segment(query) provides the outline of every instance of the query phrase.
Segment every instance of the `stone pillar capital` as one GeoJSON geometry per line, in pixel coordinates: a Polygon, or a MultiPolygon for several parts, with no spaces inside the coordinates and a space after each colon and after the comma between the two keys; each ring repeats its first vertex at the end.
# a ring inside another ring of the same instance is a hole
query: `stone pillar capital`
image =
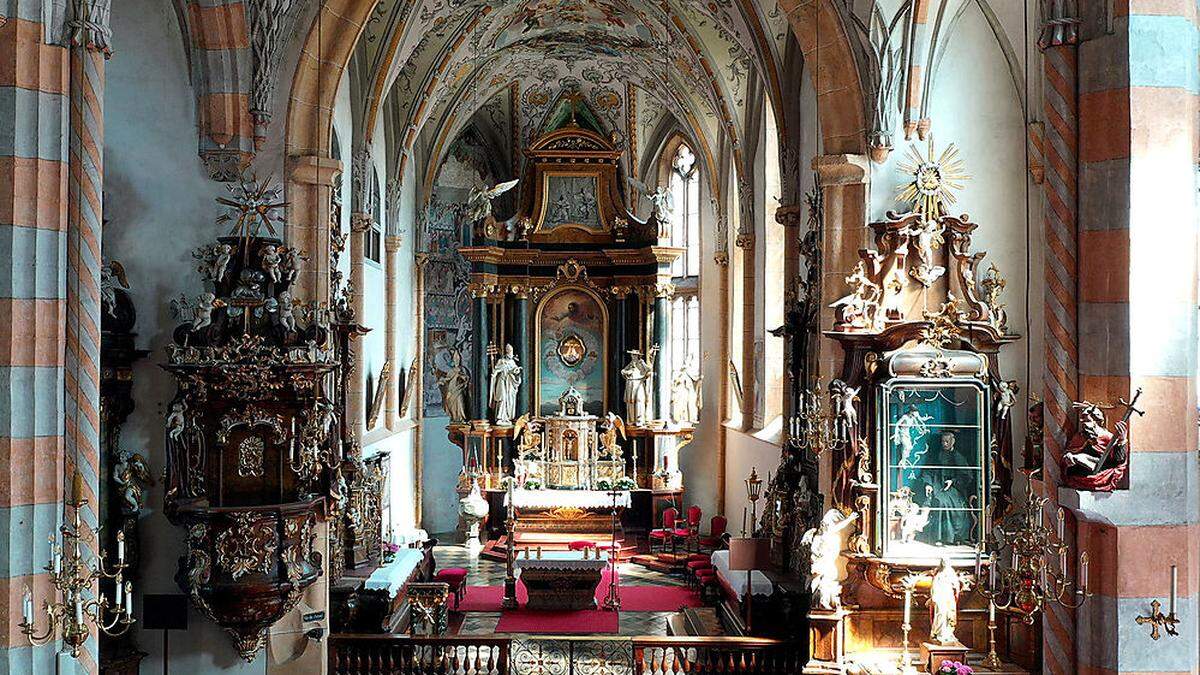
{"type": "Polygon", "coordinates": [[[819,183],[822,187],[840,185],[866,184],[869,180],[869,158],[865,155],[855,154],[816,155],[812,161],[812,168],[817,174],[819,183]]]}
{"type": "Polygon", "coordinates": [[[800,205],[788,205],[777,208],[775,212],[775,216],[776,222],[785,227],[798,227],[805,224],[805,207],[800,205]]]}
{"type": "Polygon", "coordinates": [[[301,184],[333,187],[342,173],[343,165],[341,161],[333,158],[310,155],[292,156],[292,180],[301,184]]]}
{"type": "Polygon", "coordinates": [[[374,219],[371,213],[356,212],[351,214],[351,231],[357,233],[363,233],[368,231],[373,226],[374,219]]]}

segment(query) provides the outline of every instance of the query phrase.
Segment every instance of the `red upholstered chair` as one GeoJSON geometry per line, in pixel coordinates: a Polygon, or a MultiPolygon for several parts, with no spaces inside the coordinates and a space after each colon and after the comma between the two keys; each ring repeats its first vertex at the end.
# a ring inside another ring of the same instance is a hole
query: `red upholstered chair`
{"type": "Polygon", "coordinates": [[[699,583],[699,573],[703,570],[710,570],[714,569],[708,554],[693,554],[688,557],[686,565],[687,573],[687,578],[689,587],[693,587],[699,583]]]}
{"type": "Polygon", "coordinates": [[[577,540],[569,543],[568,546],[569,550],[574,551],[580,551],[588,549],[595,548],[595,542],[584,540],[577,540]]]}
{"type": "Polygon", "coordinates": [[[650,553],[653,553],[655,541],[660,542],[664,551],[666,542],[669,540],[673,541],[673,537],[677,522],[678,512],[674,507],[669,507],[662,512],[662,527],[657,529],[652,529],[649,533],[649,541],[648,541],[650,553]]]}
{"type": "Polygon", "coordinates": [[[463,568],[452,567],[439,570],[434,576],[434,581],[446,583],[449,587],[450,593],[454,596],[455,602],[455,610],[457,610],[462,598],[465,597],[466,589],[466,579],[469,572],[463,568]]]}
{"type": "Polygon", "coordinates": [[[699,542],[700,547],[715,550],[721,546],[721,541],[727,530],[727,519],[723,516],[717,515],[712,518],[710,522],[710,533],[706,536],[700,537],[699,542]]]}
{"type": "Polygon", "coordinates": [[[697,505],[693,505],[688,508],[685,522],[677,524],[673,531],[672,542],[672,552],[674,553],[676,548],[676,544],[679,540],[683,540],[684,544],[684,549],[686,552],[689,541],[694,541],[698,536],[702,513],[701,508],[697,505]]]}

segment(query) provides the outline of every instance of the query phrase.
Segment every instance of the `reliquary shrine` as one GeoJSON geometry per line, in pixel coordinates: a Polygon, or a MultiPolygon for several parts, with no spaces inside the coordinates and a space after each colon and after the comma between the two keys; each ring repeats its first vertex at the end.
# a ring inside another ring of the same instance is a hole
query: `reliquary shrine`
{"type": "Polygon", "coordinates": [[[526,150],[529,166],[519,186],[516,214],[499,221],[491,211],[490,197],[519,183],[513,182],[472,194],[472,216],[477,216],[475,244],[459,250],[471,266],[470,285],[473,301],[471,356],[454,394],[448,391],[451,439],[463,448],[464,469],[459,493],[466,494],[474,482],[489,494],[491,534],[499,536],[503,520],[503,478],[515,478],[523,528],[568,531],[608,531],[608,509],[612,500],[605,492],[614,488],[631,491],[622,501],[626,527],[645,532],[663,505],[678,505],[684,484],[678,461],[680,448],[692,438],[692,424],[669,422],[669,375],[658,351],[669,340],[670,265],[683,251],[665,244],[657,214],[642,222],[627,209],[618,181],[619,150],[607,138],[572,121],[533,140],[526,150]]]}
{"type": "Polygon", "coordinates": [[[802,538],[811,563],[811,672],[842,672],[848,662],[866,662],[879,653],[901,654],[901,662],[934,670],[942,660],[964,660],[968,650],[1027,664],[1032,654],[1029,614],[1002,611],[989,632],[989,557],[1000,545],[994,533],[1012,510],[1012,418],[1017,386],[999,371],[999,352],[1020,337],[1009,330],[1001,294],[1005,283],[994,264],[984,270],[985,253],[970,250],[977,223],[943,213],[945,192],[922,181],[922,172],[948,171],[931,160],[915,172],[913,210],[871,224],[875,241],[845,278],[848,294],[832,303],[833,323],[823,333],[842,346],[844,365],[828,386],[831,426],[832,510],[802,538]]]}

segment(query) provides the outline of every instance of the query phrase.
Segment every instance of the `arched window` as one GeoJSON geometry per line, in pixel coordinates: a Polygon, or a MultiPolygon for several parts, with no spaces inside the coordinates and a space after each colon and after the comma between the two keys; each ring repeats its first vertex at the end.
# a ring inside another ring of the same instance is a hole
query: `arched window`
{"type": "Polygon", "coordinates": [[[674,261],[671,269],[675,293],[670,305],[670,338],[668,364],[672,374],[685,369],[695,376],[700,376],[700,322],[699,279],[701,263],[700,220],[700,173],[696,156],[689,146],[680,139],[672,152],[670,144],[661,164],[671,196],[670,245],[684,249],[684,254],[674,261]]]}
{"type": "Polygon", "coordinates": [[[671,162],[669,188],[672,200],[672,215],[670,245],[685,248],[687,252],[673,263],[672,270],[673,277],[698,277],[700,265],[699,217],[699,204],[700,200],[699,179],[695,155],[686,144],[680,143],[671,162]]]}

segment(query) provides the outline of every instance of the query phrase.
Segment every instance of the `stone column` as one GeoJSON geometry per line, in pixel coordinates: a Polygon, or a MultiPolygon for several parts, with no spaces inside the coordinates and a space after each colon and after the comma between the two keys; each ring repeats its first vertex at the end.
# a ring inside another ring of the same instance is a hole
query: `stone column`
{"type": "MultiPolygon", "coordinates": [[[[1060,488],[1057,495],[1078,516],[1076,542],[1092,559],[1091,597],[1074,615],[1073,663],[1058,653],[1046,653],[1045,672],[1194,672],[1200,665],[1200,637],[1196,583],[1200,575],[1200,513],[1197,506],[1196,332],[1198,115],[1195,78],[1198,46],[1195,7],[1131,0],[1125,11],[1106,17],[1097,3],[1078,3],[1080,24],[1079,69],[1078,363],[1080,399],[1114,403],[1143,390],[1137,406],[1147,413],[1131,419],[1128,488],[1106,495],[1060,488]],[[1178,566],[1178,635],[1150,641],[1149,627],[1135,624],[1157,598],[1168,612],[1171,565],[1178,566]]],[[[1110,428],[1121,415],[1119,408],[1108,413],[1110,428]]]]}
{"type": "MultiPolygon", "coordinates": [[[[386,386],[385,411],[386,425],[388,429],[395,429],[399,420],[399,395],[398,384],[401,373],[406,371],[408,364],[398,363],[397,358],[398,288],[399,278],[398,253],[403,243],[399,235],[387,235],[384,242],[385,252],[386,294],[385,323],[385,359],[390,365],[389,381],[386,386]]],[[[415,386],[414,382],[405,386],[415,386]]]]}
{"type": "Polygon", "coordinates": [[[620,372],[624,366],[628,357],[626,353],[629,348],[626,339],[626,322],[628,307],[628,296],[632,288],[615,286],[610,290],[615,298],[610,329],[610,347],[612,356],[608,365],[609,374],[607,410],[614,411],[624,418],[626,414],[623,401],[624,392],[623,381],[620,372]]]}
{"type": "Polygon", "coordinates": [[[483,285],[474,285],[471,289],[473,301],[472,332],[473,376],[472,401],[472,417],[476,420],[489,420],[488,399],[489,395],[490,359],[487,350],[490,343],[490,321],[488,303],[488,288],[483,285]]]}
{"type": "Polygon", "coordinates": [[[511,338],[519,363],[523,369],[523,376],[518,393],[516,409],[517,416],[531,412],[531,394],[532,384],[537,376],[538,364],[533,353],[530,331],[530,309],[529,290],[522,288],[514,291],[513,333],[511,338]]]}
{"type": "Polygon", "coordinates": [[[653,322],[651,348],[657,346],[661,351],[656,355],[654,363],[655,390],[654,419],[664,420],[669,418],[670,391],[670,378],[669,365],[666,353],[670,346],[670,326],[669,322],[670,298],[673,289],[670,283],[661,283],[656,286],[653,304],[653,322]]]}
{"type": "MultiPolygon", "coordinates": [[[[865,155],[841,154],[814,157],[812,164],[823,192],[821,306],[818,329],[823,331],[833,326],[833,312],[828,306],[832,300],[844,295],[846,286],[845,279],[859,259],[858,251],[869,243],[867,190],[870,173],[869,160],[865,155]]],[[[842,348],[832,339],[820,338],[819,343],[817,365],[814,377],[825,382],[841,376],[843,364],[842,348]]],[[[820,484],[822,492],[828,494],[832,481],[831,453],[824,453],[820,459],[820,484]]]]}
{"type": "MultiPolygon", "coordinates": [[[[351,232],[348,246],[350,259],[350,282],[352,289],[351,303],[357,320],[362,322],[365,312],[364,274],[365,258],[365,239],[371,228],[374,219],[370,213],[356,212],[351,214],[351,232]]],[[[348,389],[348,397],[346,414],[350,424],[350,429],[353,440],[360,443],[365,432],[366,380],[366,365],[364,361],[364,340],[358,339],[351,342],[355,366],[348,389]]]]}
{"type": "Polygon", "coordinates": [[[289,245],[306,253],[311,261],[303,266],[294,284],[294,295],[298,300],[328,302],[330,297],[330,233],[332,227],[340,227],[341,209],[339,196],[343,166],[339,160],[321,156],[306,155],[289,158],[290,182],[287,193],[288,205],[287,241],[289,245]]]}

